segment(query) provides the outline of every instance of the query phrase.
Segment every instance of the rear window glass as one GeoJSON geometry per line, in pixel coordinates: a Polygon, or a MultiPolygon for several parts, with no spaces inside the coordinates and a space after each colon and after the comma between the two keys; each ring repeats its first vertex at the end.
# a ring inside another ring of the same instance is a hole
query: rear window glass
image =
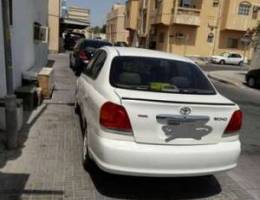
{"type": "Polygon", "coordinates": [[[112,46],[112,44],[107,42],[97,41],[85,41],[83,44],[83,48],[100,48],[104,46],[112,46]]]}
{"type": "Polygon", "coordinates": [[[216,94],[214,89],[211,84],[205,76],[195,64],[179,61],[155,58],[137,57],[132,57],[120,56],[114,58],[112,62],[111,70],[110,75],[110,82],[113,87],[121,88],[126,89],[147,91],[156,92],[176,93],[191,94],[216,94]]]}

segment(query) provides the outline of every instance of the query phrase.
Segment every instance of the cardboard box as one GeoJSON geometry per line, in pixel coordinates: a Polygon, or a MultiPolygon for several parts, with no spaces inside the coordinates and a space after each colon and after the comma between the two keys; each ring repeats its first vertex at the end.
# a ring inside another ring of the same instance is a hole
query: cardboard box
{"type": "Polygon", "coordinates": [[[47,99],[51,98],[52,93],[54,88],[54,72],[53,68],[44,68],[39,72],[38,76],[38,80],[39,86],[42,90],[42,94],[43,98],[47,99]]]}

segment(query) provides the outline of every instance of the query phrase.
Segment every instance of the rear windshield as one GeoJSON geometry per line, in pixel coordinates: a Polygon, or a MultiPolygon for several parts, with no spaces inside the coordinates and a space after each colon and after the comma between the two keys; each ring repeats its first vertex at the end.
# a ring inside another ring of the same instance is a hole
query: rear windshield
{"type": "Polygon", "coordinates": [[[205,76],[195,64],[179,61],[155,58],[137,57],[132,57],[120,56],[114,58],[112,62],[111,70],[110,75],[110,82],[113,87],[134,90],[138,90],[156,92],[176,93],[191,94],[216,94],[214,89],[211,84],[205,76]]]}
{"type": "Polygon", "coordinates": [[[84,41],[83,46],[83,48],[100,48],[104,46],[112,46],[112,44],[108,42],[98,41],[84,41]]]}

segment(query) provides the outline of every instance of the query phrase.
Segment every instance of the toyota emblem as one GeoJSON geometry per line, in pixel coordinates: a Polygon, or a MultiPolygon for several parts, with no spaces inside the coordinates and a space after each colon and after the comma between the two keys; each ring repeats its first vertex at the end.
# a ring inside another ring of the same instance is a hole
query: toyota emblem
{"type": "Polygon", "coordinates": [[[182,116],[187,116],[191,114],[191,108],[187,107],[182,107],[180,110],[180,114],[184,115],[182,116]]]}

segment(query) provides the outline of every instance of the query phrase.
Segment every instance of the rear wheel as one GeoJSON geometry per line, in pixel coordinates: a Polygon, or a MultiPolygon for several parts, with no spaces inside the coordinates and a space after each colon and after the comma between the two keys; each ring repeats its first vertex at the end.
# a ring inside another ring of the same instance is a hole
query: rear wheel
{"type": "Polygon", "coordinates": [[[249,77],[247,82],[248,86],[254,88],[256,86],[256,82],[255,78],[251,77],[249,77]]]}
{"type": "Polygon", "coordinates": [[[222,59],[219,63],[219,64],[224,65],[225,63],[224,59],[223,61],[222,59]]]}
{"type": "Polygon", "coordinates": [[[243,66],[243,61],[241,61],[240,63],[239,61],[239,66],[243,66]]]}
{"type": "Polygon", "coordinates": [[[73,67],[72,59],[72,55],[70,53],[70,68],[73,69],[74,65],[73,67]]]}

